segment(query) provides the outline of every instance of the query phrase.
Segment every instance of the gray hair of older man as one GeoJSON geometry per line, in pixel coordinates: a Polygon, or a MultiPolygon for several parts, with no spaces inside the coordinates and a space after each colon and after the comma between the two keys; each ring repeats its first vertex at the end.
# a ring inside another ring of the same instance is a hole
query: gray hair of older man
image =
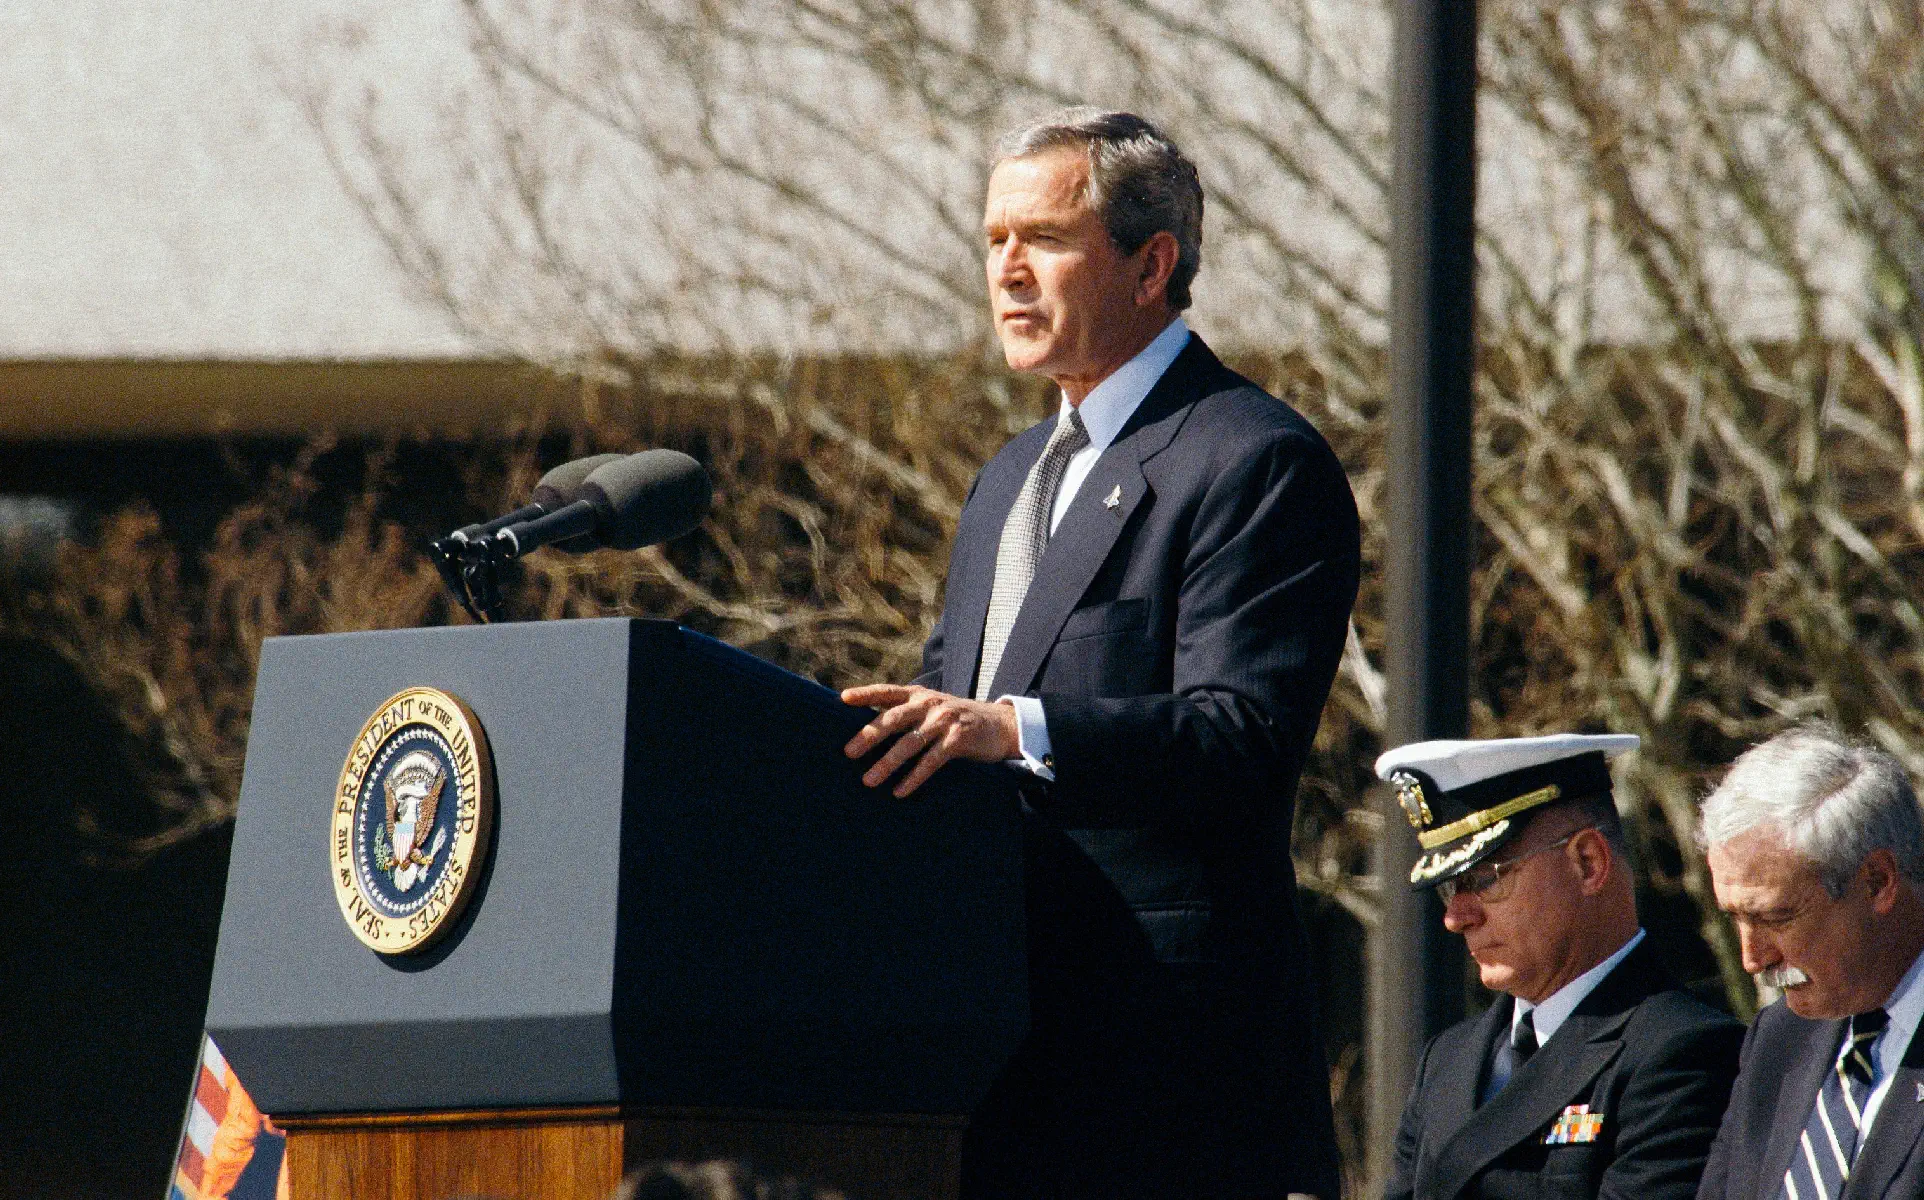
{"type": "Polygon", "coordinates": [[[1813,863],[1826,890],[1840,898],[1869,852],[1880,848],[1891,851],[1900,874],[1915,885],[1924,885],[1924,822],[1912,784],[1902,766],[1889,752],[1849,739],[1828,724],[1812,722],[1788,729],[1742,754],[1702,804],[1697,833],[1700,849],[1723,843],[1763,827],[1779,833],[1788,848],[1813,863]]]}
{"type": "Polygon", "coordinates": [[[1049,114],[1004,134],[997,142],[992,168],[1012,159],[1023,158],[1062,146],[1085,148],[1090,168],[1087,201],[1102,221],[1113,243],[1126,255],[1136,253],[1156,232],[1169,232],[1176,240],[1179,255],[1165,294],[1178,312],[1191,306],[1191,285],[1200,267],[1204,200],[1197,168],[1168,137],[1148,121],[1134,114],[1075,106],[1049,114]]]}

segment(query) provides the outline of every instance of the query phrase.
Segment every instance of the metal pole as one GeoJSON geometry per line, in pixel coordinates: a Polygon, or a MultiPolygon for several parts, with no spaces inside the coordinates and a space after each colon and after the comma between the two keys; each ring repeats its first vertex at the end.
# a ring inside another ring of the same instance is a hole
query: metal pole
{"type": "MultiPolygon", "coordinates": [[[[1475,0],[1399,0],[1395,17],[1393,173],[1391,195],[1391,395],[1389,409],[1387,675],[1390,695],[1386,745],[1467,734],[1471,414],[1473,355],[1473,239],[1476,12],[1475,0]]],[[[1379,1188],[1389,1172],[1395,1131],[1426,1040],[1463,1015],[1464,957],[1459,940],[1441,927],[1441,907],[1431,892],[1413,896],[1406,884],[1417,847],[1400,809],[1384,794],[1377,799],[1385,823],[1377,860],[1384,904],[1371,955],[1369,1043],[1371,1178],[1379,1188]]]]}

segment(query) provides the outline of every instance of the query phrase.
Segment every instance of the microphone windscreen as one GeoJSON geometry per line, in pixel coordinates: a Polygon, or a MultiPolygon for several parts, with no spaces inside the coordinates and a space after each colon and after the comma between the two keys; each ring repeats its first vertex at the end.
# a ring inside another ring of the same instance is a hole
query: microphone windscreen
{"type": "Polygon", "coordinates": [[[541,477],[530,496],[531,503],[540,505],[549,513],[579,498],[582,485],[596,469],[624,458],[620,454],[606,453],[581,458],[555,467],[541,477]]]}
{"type": "Polygon", "coordinates": [[[657,449],[639,453],[597,468],[583,484],[582,497],[596,503],[603,513],[600,542],[603,546],[626,550],[655,544],[686,534],[698,525],[710,506],[713,488],[705,470],[692,457],[673,450],[657,449]]]}

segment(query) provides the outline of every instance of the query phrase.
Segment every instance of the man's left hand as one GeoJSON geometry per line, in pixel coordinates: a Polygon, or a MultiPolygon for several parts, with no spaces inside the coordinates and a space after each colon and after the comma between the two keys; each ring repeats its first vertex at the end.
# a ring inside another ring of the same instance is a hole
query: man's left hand
{"type": "Polygon", "coordinates": [[[893,735],[894,744],[862,777],[869,787],[880,786],[913,760],[915,765],[893,790],[896,797],[908,796],[952,758],[996,763],[1020,757],[1019,723],[1012,704],[980,702],[913,685],[872,684],[847,689],[841,693],[845,703],[879,709],[879,715],[856,734],[844,749],[850,758],[861,758],[893,735]]]}

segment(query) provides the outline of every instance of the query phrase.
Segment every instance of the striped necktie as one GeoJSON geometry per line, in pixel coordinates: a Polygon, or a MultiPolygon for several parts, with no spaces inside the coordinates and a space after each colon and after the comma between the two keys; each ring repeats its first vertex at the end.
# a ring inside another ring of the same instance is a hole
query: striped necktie
{"type": "Polygon", "coordinates": [[[1887,1013],[1881,1008],[1854,1016],[1834,1067],[1826,1076],[1785,1178],[1782,1193],[1783,1200],[1837,1200],[1844,1188],[1860,1141],[1865,1103],[1873,1089],[1876,1075],[1871,1049],[1890,1021],[1887,1013]]]}
{"type": "Polygon", "coordinates": [[[1043,451],[1026,478],[1007,517],[998,548],[991,598],[985,624],[982,651],[973,698],[986,702],[1007,641],[1050,534],[1050,521],[1054,500],[1070,459],[1091,442],[1078,410],[1071,408],[1065,419],[1060,419],[1043,451]]]}

